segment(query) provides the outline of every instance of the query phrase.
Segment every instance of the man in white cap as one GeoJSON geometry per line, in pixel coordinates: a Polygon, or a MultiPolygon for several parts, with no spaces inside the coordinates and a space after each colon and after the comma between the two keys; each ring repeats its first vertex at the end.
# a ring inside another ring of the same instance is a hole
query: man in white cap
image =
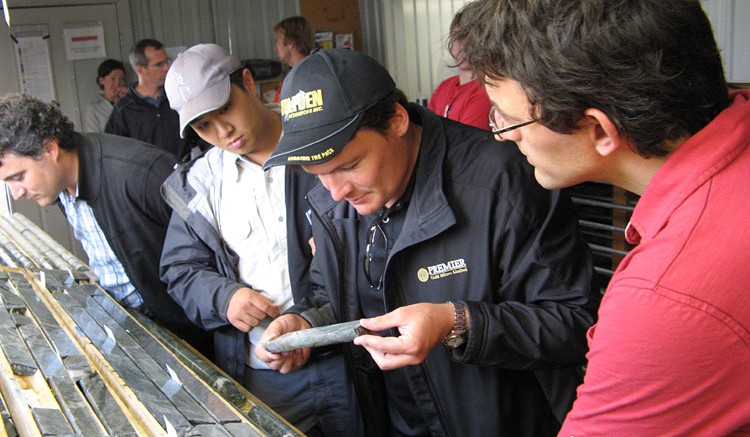
{"type": "MultiPolygon", "coordinates": [[[[585,333],[593,321],[593,298],[590,294],[591,261],[587,246],[577,233],[577,220],[569,200],[563,193],[545,190],[534,181],[533,169],[515,147],[494,144],[490,133],[468,127],[408,102],[384,67],[365,55],[347,50],[324,50],[313,53],[291,70],[282,87],[281,102],[284,136],[265,165],[300,165],[323,184],[308,194],[317,251],[311,267],[317,290],[314,298],[296,305],[270,325],[261,342],[298,329],[360,319],[363,327],[384,335],[362,335],[346,346],[355,380],[367,431],[379,427],[379,435],[488,435],[537,436],[555,434],[573,399],[586,349],[585,333]]],[[[310,348],[276,355],[257,347],[256,353],[273,368],[287,372],[301,365],[310,348]]]]}
{"type": "Polygon", "coordinates": [[[217,364],[264,402],[307,435],[349,435],[357,429],[358,413],[350,396],[341,353],[336,347],[325,350],[309,361],[308,365],[291,375],[283,375],[271,370],[254,355],[253,351],[266,326],[283,311],[311,294],[309,273],[311,228],[306,213],[305,195],[318,181],[297,169],[278,168],[264,171],[262,166],[282,136],[280,115],[263,105],[256,93],[256,87],[250,71],[217,44],[199,44],[178,55],[167,75],[165,87],[171,105],[179,114],[181,136],[190,128],[214,147],[195,160],[180,166],[162,186],[162,195],[174,210],[162,254],[161,273],[170,293],[195,323],[215,334],[217,364]]]}

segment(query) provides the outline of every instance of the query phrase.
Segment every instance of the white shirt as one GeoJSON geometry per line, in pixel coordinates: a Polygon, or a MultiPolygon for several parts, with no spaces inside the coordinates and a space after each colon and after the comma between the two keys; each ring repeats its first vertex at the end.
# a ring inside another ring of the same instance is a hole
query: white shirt
{"type": "Polygon", "coordinates": [[[113,110],[113,103],[106,99],[101,94],[97,99],[89,104],[84,110],[82,131],[87,132],[93,132],[104,133],[106,125],[113,110]]]}
{"type": "MultiPolygon", "coordinates": [[[[293,305],[293,299],[288,264],[285,189],[285,167],[277,166],[265,171],[258,165],[240,156],[224,151],[223,156],[222,189],[216,207],[219,231],[230,249],[234,251],[239,257],[238,271],[241,282],[267,297],[283,311],[293,305]]],[[[251,347],[255,346],[271,319],[267,318],[249,332],[251,347]]],[[[269,368],[251,353],[250,367],[261,369],[269,368]]]]}

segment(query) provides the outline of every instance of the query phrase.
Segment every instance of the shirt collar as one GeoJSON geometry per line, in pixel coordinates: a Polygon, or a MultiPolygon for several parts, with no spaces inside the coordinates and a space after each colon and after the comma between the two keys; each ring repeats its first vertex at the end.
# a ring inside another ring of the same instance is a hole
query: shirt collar
{"type": "Polygon", "coordinates": [[[653,177],[636,205],[629,225],[631,237],[638,241],[652,238],[661,229],[672,214],[687,197],[750,146],[747,140],[750,136],[750,91],[744,90],[731,93],[733,103],[719,114],[704,128],[690,137],[672,153],[653,177]]]}
{"type": "Polygon", "coordinates": [[[240,155],[225,151],[223,151],[223,166],[224,172],[223,177],[233,182],[237,182],[238,181],[243,170],[247,170],[261,174],[264,173],[262,167],[255,163],[240,155]]]}
{"type": "Polygon", "coordinates": [[[159,94],[158,94],[156,98],[151,98],[153,97],[143,95],[136,90],[137,83],[130,85],[130,89],[136,96],[157,108],[159,108],[164,98],[164,91],[163,88],[159,94]]]}

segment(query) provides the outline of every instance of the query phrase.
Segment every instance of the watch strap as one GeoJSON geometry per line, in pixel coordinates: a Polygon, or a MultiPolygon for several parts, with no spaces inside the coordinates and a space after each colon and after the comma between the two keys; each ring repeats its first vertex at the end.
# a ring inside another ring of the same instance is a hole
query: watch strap
{"type": "Polygon", "coordinates": [[[454,324],[452,330],[443,340],[443,344],[451,348],[456,348],[460,346],[465,342],[466,336],[466,306],[464,302],[456,302],[448,301],[454,306],[454,324]]]}

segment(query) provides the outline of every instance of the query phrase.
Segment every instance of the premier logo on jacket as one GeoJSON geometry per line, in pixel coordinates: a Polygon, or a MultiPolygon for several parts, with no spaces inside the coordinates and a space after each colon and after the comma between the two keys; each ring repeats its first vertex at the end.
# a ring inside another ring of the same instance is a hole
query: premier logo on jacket
{"type": "Polygon", "coordinates": [[[426,282],[429,280],[434,280],[443,278],[457,274],[468,272],[468,266],[463,258],[457,259],[421,268],[417,272],[417,277],[420,282],[426,282]]]}

